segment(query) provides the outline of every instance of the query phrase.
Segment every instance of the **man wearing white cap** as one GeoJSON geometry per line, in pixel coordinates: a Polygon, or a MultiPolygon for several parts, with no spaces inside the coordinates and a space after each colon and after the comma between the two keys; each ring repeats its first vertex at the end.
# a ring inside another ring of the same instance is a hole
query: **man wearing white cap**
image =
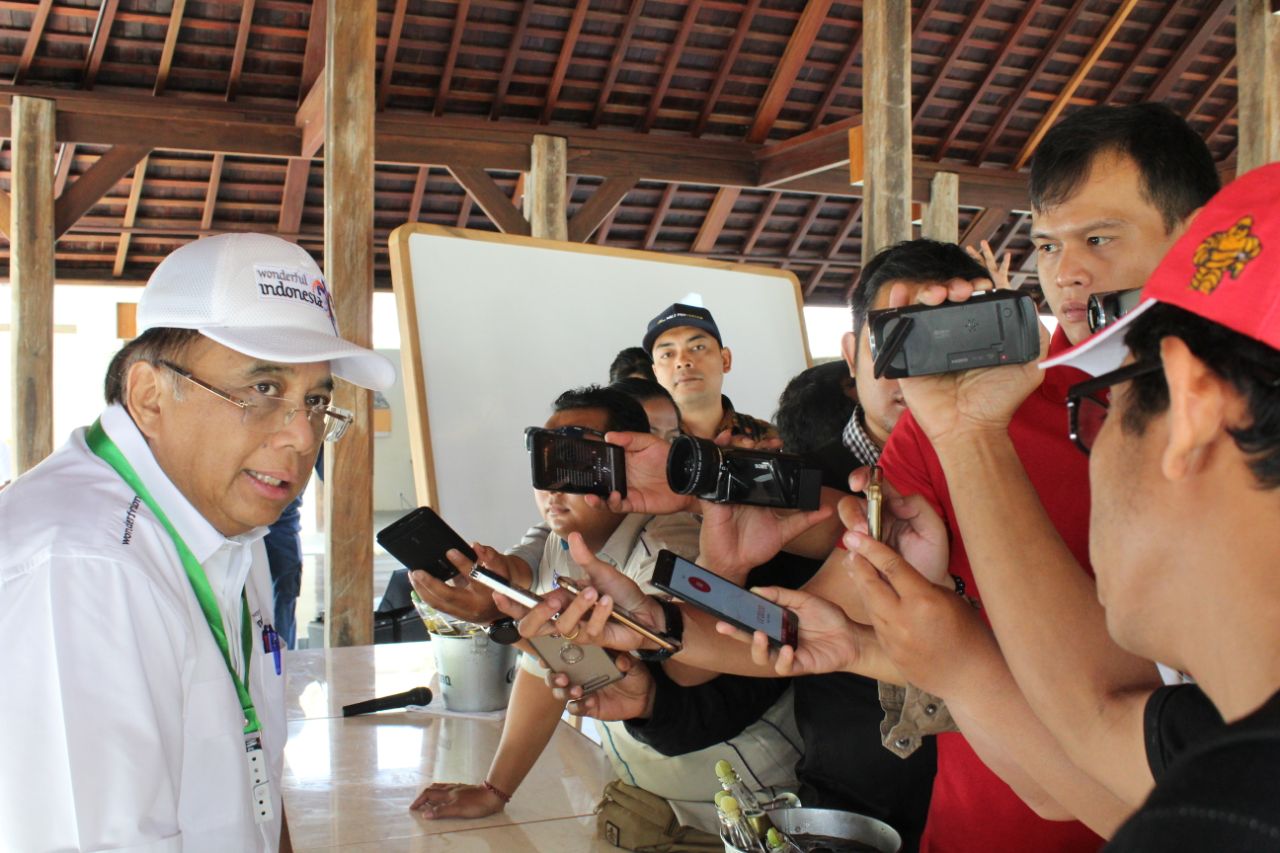
{"type": "Polygon", "coordinates": [[[373,389],[391,384],[395,369],[383,357],[339,338],[323,274],[304,250],[275,236],[239,233],[202,239],[176,250],[157,267],[142,295],[138,319],[142,333],[115,356],[106,377],[107,408],[92,426],[76,431],[65,446],[0,493],[0,647],[0,755],[0,848],[17,850],[276,851],[284,821],[280,787],[285,729],[280,644],[272,626],[271,583],[261,540],[268,526],[305,486],[322,441],[338,439],[353,416],[331,405],[333,376],[373,389]]]}

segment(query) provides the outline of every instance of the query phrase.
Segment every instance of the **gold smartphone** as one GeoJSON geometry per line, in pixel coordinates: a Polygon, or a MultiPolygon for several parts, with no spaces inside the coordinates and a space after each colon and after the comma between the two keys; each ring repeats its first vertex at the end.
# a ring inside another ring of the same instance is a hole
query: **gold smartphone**
{"type": "Polygon", "coordinates": [[[870,477],[865,491],[868,526],[870,536],[877,541],[883,541],[883,526],[882,522],[883,506],[883,493],[882,488],[883,476],[882,469],[877,465],[872,465],[870,469],[870,477]]]}
{"type": "MultiPolygon", "coordinates": [[[[660,649],[674,653],[680,651],[681,645],[643,625],[629,612],[615,606],[610,615],[611,619],[634,631],[659,646],[660,649]]],[[[559,576],[556,581],[559,587],[576,596],[581,593],[581,587],[571,577],[559,576]]]]}

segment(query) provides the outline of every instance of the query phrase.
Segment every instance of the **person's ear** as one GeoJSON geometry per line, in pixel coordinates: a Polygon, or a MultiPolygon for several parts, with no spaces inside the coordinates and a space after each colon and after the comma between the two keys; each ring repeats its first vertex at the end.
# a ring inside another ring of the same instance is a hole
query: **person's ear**
{"type": "Polygon", "coordinates": [[[721,354],[723,368],[722,372],[727,374],[731,370],[732,358],[732,354],[730,349],[726,347],[722,347],[721,354]]]}
{"type": "Polygon", "coordinates": [[[1192,353],[1184,341],[1176,337],[1165,337],[1159,346],[1170,399],[1167,415],[1167,441],[1161,460],[1162,473],[1170,480],[1181,480],[1197,473],[1204,464],[1209,450],[1233,421],[1234,410],[1241,408],[1239,399],[1230,394],[1227,383],[1192,353]]]}
{"type": "Polygon", "coordinates": [[[852,331],[843,333],[841,340],[841,351],[843,359],[848,368],[849,374],[852,378],[856,376],[856,367],[858,352],[858,334],[852,331]]]}
{"type": "Polygon", "coordinates": [[[162,368],[145,361],[140,360],[133,363],[126,374],[124,403],[130,415],[144,436],[149,439],[153,438],[158,432],[168,391],[161,376],[162,368]]]}

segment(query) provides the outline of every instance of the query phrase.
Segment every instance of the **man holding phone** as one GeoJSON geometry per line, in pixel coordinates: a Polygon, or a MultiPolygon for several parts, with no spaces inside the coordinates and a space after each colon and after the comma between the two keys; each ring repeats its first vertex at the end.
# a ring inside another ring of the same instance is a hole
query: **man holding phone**
{"type": "MultiPolygon", "coordinates": [[[[617,512],[589,505],[580,493],[534,490],[539,511],[551,530],[531,590],[541,595],[556,588],[556,576],[583,577],[567,548],[571,537],[594,556],[639,583],[647,583],[662,549],[691,556],[697,551],[698,521],[687,513],[660,516],[617,512]]],[[[556,698],[544,681],[545,669],[527,655],[518,670],[499,749],[482,784],[436,783],[426,788],[411,806],[431,818],[474,818],[493,814],[504,807],[551,738],[564,710],[564,701],[556,698]]],[[[648,423],[640,403],[615,389],[590,387],[561,394],[544,429],[568,436],[602,442],[605,431],[647,431],[648,423]]],[[[665,798],[679,800],[706,800],[707,787],[700,773],[695,777],[677,761],[664,757],[628,736],[622,724],[610,724],[607,736],[608,754],[622,780],[665,798]]],[[[793,779],[794,750],[772,727],[790,716],[790,706],[777,710],[778,721],[766,723],[739,747],[758,775],[779,787],[793,779]]],[[[690,758],[699,770],[730,754],[742,761],[739,751],[724,747],[713,757],[690,758]]],[[[577,633],[568,630],[563,640],[576,641],[577,633]]],[[[594,601],[593,590],[584,599],[594,601]]]]}

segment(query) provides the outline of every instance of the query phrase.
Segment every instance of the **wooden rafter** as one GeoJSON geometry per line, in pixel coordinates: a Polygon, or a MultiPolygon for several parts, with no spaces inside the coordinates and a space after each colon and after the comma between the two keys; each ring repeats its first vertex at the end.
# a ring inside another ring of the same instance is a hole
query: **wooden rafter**
{"type": "Polygon", "coordinates": [[[1008,99],[1005,106],[990,133],[971,162],[978,165],[985,159],[992,146],[1003,134],[1016,109],[1030,90],[1071,32],[1087,4],[1087,0],[1075,0],[1064,20],[1056,27],[1055,34],[1049,45],[1040,52],[1040,57],[1036,64],[1025,76],[1022,84],[1014,95],[1008,99]]]}
{"type": "Polygon", "coordinates": [[[424,199],[430,172],[430,167],[422,165],[419,169],[415,179],[415,183],[407,215],[407,221],[412,222],[420,221],[422,204],[424,199]]]}
{"type": "Polygon", "coordinates": [[[390,95],[390,89],[406,13],[407,0],[396,0],[392,21],[384,54],[377,99],[377,108],[380,112],[385,108],[390,95]]]}
{"type": "Polygon", "coordinates": [[[755,16],[761,4],[761,0],[749,0],[741,15],[736,28],[719,66],[715,79],[706,96],[703,107],[695,124],[692,135],[698,138],[702,135],[714,110],[715,105],[731,73],[742,45],[751,28],[755,16]]]}
{"type": "Polygon", "coordinates": [[[609,65],[602,83],[592,119],[589,125],[592,129],[598,127],[604,113],[621,65],[625,58],[631,38],[644,6],[644,0],[631,0],[630,11],[614,49],[609,65]]]}
{"type": "Polygon", "coordinates": [[[497,89],[490,112],[490,118],[495,120],[500,117],[507,93],[524,40],[530,16],[534,8],[534,2],[520,3],[521,11],[511,41],[506,53],[504,64],[498,83],[497,89]]]}
{"type": "Polygon", "coordinates": [[[113,268],[113,277],[119,278],[125,269],[131,237],[129,231],[135,224],[138,208],[141,200],[148,159],[145,155],[135,167],[130,191],[122,223],[125,230],[121,235],[118,242],[116,256],[113,268]]]}
{"type": "Polygon", "coordinates": [[[1056,121],[1072,98],[1081,82],[1085,79],[1137,4],[1137,0],[1123,0],[1122,5],[1110,18],[1103,32],[1094,42],[1088,53],[1081,61],[1025,143],[1015,162],[1015,168],[1020,169],[1027,164],[1040,141],[1056,121]]]}
{"type": "Polygon", "coordinates": [[[762,143],[768,136],[812,47],[815,38],[823,25],[832,4],[831,0],[810,0],[805,5],[804,10],[792,33],[746,136],[747,142],[762,143]]]}
{"type": "Polygon", "coordinates": [[[0,190],[0,230],[8,239],[11,235],[12,221],[12,199],[8,192],[0,190]]]}
{"type": "Polygon", "coordinates": [[[455,14],[454,25],[446,60],[437,89],[433,109],[433,115],[438,117],[443,113],[457,59],[467,22],[470,5],[470,0],[459,0],[455,14]]]}
{"type": "Polygon", "coordinates": [[[297,157],[290,158],[287,165],[281,197],[281,203],[276,232],[283,234],[295,234],[299,231],[306,202],[306,194],[311,165],[310,158],[297,157]]]}
{"type": "Polygon", "coordinates": [[[103,0],[90,41],[83,74],[83,88],[92,89],[101,64],[109,34],[114,22],[119,0],[103,0]]]}
{"type": "Polygon", "coordinates": [[[595,233],[595,241],[597,245],[605,245],[608,241],[611,228],[617,214],[619,208],[615,207],[606,217],[595,233]]]}
{"type": "Polygon", "coordinates": [[[1014,25],[1010,27],[995,53],[984,77],[970,97],[966,99],[963,109],[943,135],[939,144],[933,153],[932,159],[938,162],[942,159],[966,125],[973,111],[982,101],[983,95],[1002,69],[1010,48],[1017,43],[1032,20],[1038,7],[1032,3],[1026,3],[1021,14],[1014,25]]]}
{"type": "Polygon", "coordinates": [[[697,253],[707,253],[712,252],[742,190],[735,187],[721,187],[717,191],[692,244],[691,251],[697,253]]]}
{"type": "Polygon", "coordinates": [[[1165,67],[1153,85],[1146,99],[1153,101],[1165,101],[1172,93],[1174,88],[1182,79],[1190,65],[1202,51],[1207,41],[1219,30],[1226,19],[1234,10],[1236,5],[1234,0],[1217,0],[1217,2],[1199,22],[1194,32],[1182,43],[1178,52],[1165,67]]]}
{"type": "Polygon", "coordinates": [[[917,105],[914,112],[914,120],[918,120],[933,103],[956,58],[967,45],[977,27],[984,19],[993,0],[982,0],[968,17],[962,29],[952,40],[947,52],[938,64],[938,70],[924,96],[917,105]]]}
{"type": "Polygon", "coordinates": [[[307,39],[303,57],[303,62],[297,101],[299,106],[312,90],[319,79],[325,62],[325,39],[327,12],[327,0],[312,0],[312,7],[308,27],[307,39]]]}
{"type": "Polygon", "coordinates": [[[806,297],[811,295],[819,285],[822,279],[826,274],[831,264],[827,262],[822,262],[817,265],[807,277],[803,288],[803,292],[806,297]]]}
{"type": "Polygon", "coordinates": [[[813,119],[810,123],[810,131],[820,128],[835,99],[844,85],[844,81],[852,71],[854,65],[861,51],[862,41],[862,30],[859,23],[857,36],[852,39],[827,88],[822,100],[815,111],[813,119]]]}
{"type": "Polygon", "coordinates": [[[54,198],[58,198],[64,190],[73,164],[77,147],[75,143],[61,143],[57,160],[54,183],[54,198]]]}
{"type": "Polygon", "coordinates": [[[849,130],[862,124],[862,116],[853,116],[785,140],[764,146],[756,151],[756,161],[759,167],[758,186],[774,186],[849,164],[849,130]]]}
{"type": "Polygon", "coordinates": [[[851,205],[849,211],[828,247],[824,255],[825,259],[830,260],[834,259],[860,219],[862,211],[862,200],[856,200],[851,205]]]}
{"type": "Polygon", "coordinates": [[[750,255],[755,245],[767,224],[782,196],[781,193],[774,192],[768,194],[766,201],[762,206],[761,211],[747,236],[742,249],[742,254],[750,255]]]}
{"type": "MultiPolygon", "coordinates": [[[[1235,57],[1230,57],[1223,61],[1216,75],[1207,82],[1185,115],[1188,121],[1199,115],[1206,102],[1215,92],[1221,86],[1225,83],[1235,68],[1235,57]]],[[[1206,141],[1211,137],[1205,137],[1206,141]]]]}
{"type": "Polygon", "coordinates": [[[12,82],[16,84],[22,83],[31,66],[52,6],[52,0],[40,0],[39,4],[34,11],[32,21],[12,82]]]}
{"type": "MultiPolygon", "coordinates": [[[[525,193],[525,187],[528,176],[528,172],[520,172],[517,177],[514,183],[511,195],[511,204],[518,210],[523,210],[523,204],[525,193]]],[[[571,196],[572,190],[566,195],[571,196]]]]}
{"type": "Polygon", "coordinates": [[[959,241],[963,245],[975,246],[984,240],[990,240],[1007,220],[1010,214],[1008,209],[992,207],[988,207],[975,216],[959,241]]]}
{"type": "Polygon", "coordinates": [[[673,200],[678,186],[673,183],[667,185],[663,190],[658,204],[653,214],[643,242],[643,247],[646,251],[652,248],[673,200]]]}
{"type": "Polygon", "coordinates": [[[55,205],[55,239],[63,234],[91,208],[149,152],[149,147],[135,145],[118,145],[109,149],[85,172],[65,190],[55,205]]]}
{"type": "Polygon", "coordinates": [[[154,95],[161,95],[165,90],[170,72],[185,11],[186,0],[173,0],[170,16],[153,90],[154,95]]]}
{"type": "Polygon", "coordinates": [[[566,32],[563,39],[553,74],[549,83],[541,117],[542,124],[549,122],[554,112],[573,54],[588,8],[589,0],[577,0],[566,32]]]}
{"type": "Polygon", "coordinates": [[[454,178],[474,201],[503,233],[525,235],[530,233],[530,224],[512,204],[510,199],[498,186],[483,168],[468,166],[449,166],[448,169],[454,178]]]}
{"type": "Polygon", "coordinates": [[[237,92],[243,67],[255,6],[257,0],[242,0],[241,14],[235,44],[225,97],[228,102],[234,100],[237,92]]]}
{"type": "Polygon", "coordinates": [[[474,202],[471,193],[464,191],[456,221],[456,227],[460,228],[464,228],[468,227],[471,213],[474,202]]]}
{"type": "MultiPolygon", "coordinates": [[[[605,220],[611,217],[618,206],[637,183],[636,178],[610,178],[605,180],[579,208],[568,221],[568,239],[572,242],[586,242],[605,220]]],[[[572,195],[572,186],[567,194],[572,195]]]]}
{"type": "Polygon", "coordinates": [[[826,195],[815,195],[811,200],[804,216],[795,231],[784,253],[788,257],[795,256],[820,212],[827,199],[826,195]]]}
{"type": "Polygon", "coordinates": [[[688,39],[701,8],[701,0],[692,0],[686,8],[682,22],[673,43],[669,46],[662,74],[649,99],[649,106],[640,123],[640,130],[647,132],[652,128],[684,51],[688,39]]]}
{"type": "Polygon", "coordinates": [[[1117,103],[1117,96],[1132,73],[1141,63],[1148,60],[1148,53],[1157,42],[1162,35],[1167,35],[1166,29],[1179,11],[1181,0],[1173,0],[1165,11],[1160,20],[1152,24],[1147,36],[1139,48],[1134,51],[1123,69],[1115,76],[1114,81],[1102,103],[1117,103]]]}
{"type": "Polygon", "coordinates": [[[212,229],[225,155],[221,153],[214,153],[212,160],[210,177],[207,187],[205,200],[202,211],[201,230],[206,230],[212,229]]]}

